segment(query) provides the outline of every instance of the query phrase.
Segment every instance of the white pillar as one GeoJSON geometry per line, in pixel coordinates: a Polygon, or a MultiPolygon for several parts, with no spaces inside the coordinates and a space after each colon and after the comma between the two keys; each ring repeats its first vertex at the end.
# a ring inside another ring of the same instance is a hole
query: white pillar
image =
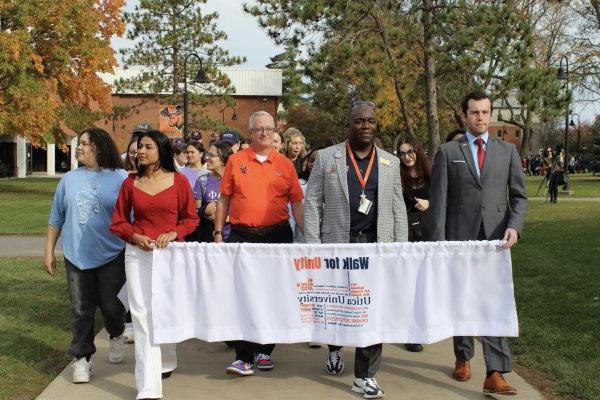
{"type": "Polygon", "coordinates": [[[16,162],[17,166],[17,178],[25,178],[27,170],[27,153],[26,138],[18,136],[16,139],[17,149],[17,158],[16,162]]]}
{"type": "Polygon", "coordinates": [[[54,143],[47,143],[47,175],[50,176],[55,176],[55,155],[56,147],[54,143]]]}
{"type": "Polygon", "coordinates": [[[71,139],[70,159],[71,161],[71,170],[74,170],[78,168],[78,163],[76,157],[76,148],[78,144],[78,140],[77,137],[75,137],[71,139]]]}

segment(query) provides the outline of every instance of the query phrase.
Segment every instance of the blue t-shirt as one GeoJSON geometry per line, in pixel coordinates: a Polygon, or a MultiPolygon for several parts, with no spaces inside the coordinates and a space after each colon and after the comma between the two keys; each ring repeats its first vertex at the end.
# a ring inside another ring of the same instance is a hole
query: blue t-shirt
{"type": "Polygon", "coordinates": [[[100,267],[115,258],[125,248],[125,243],[109,230],[117,198],[123,181],[128,175],[126,171],[119,169],[115,170],[105,169],[97,171],[89,171],[84,166],[66,173],[60,181],[55,194],[49,219],[49,224],[61,230],[61,244],[65,258],[82,270],[100,267]]]}

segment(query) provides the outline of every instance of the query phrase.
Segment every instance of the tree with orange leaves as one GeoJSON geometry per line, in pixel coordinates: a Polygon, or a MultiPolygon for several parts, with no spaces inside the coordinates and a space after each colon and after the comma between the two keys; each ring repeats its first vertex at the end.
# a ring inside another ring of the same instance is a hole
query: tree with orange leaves
{"type": "Polygon", "coordinates": [[[24,135],[35,145],[41,145],[42,139],[62,143],[66,130],[79,131],[97,121],[99,112],[109,112],[111,89],[96,73],[111,72],[116,64],[115,53],[111,46],[110,40],[113,35],[121,35],[125,29],[120,15],[124,0],[72,0],[63,2],[51,0],[8,0],[0,3],[0,132],[12,135],[24,135]]]}

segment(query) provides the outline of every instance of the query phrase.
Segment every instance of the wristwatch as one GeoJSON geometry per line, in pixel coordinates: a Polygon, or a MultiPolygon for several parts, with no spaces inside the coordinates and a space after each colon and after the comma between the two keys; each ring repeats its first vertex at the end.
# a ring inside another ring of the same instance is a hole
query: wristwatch
{"type": "Polygon", "coordinates": [[[213,237],[217,235],[221,235],[222,237],[222,231],[213,231],[213,237]]]}

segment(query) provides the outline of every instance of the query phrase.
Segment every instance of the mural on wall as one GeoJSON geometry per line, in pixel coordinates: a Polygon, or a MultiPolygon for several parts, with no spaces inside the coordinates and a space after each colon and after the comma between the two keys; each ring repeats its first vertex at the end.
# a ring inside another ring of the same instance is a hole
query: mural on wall
{"type": "Polygon", "coordinates": [[[179,105],[170,105],[164,107],[160,109],[159,116],[159,130],[169,136],[169,137],[178,138],[183,136],[183,126],[184,122],[183,107],[179,105]]]}

